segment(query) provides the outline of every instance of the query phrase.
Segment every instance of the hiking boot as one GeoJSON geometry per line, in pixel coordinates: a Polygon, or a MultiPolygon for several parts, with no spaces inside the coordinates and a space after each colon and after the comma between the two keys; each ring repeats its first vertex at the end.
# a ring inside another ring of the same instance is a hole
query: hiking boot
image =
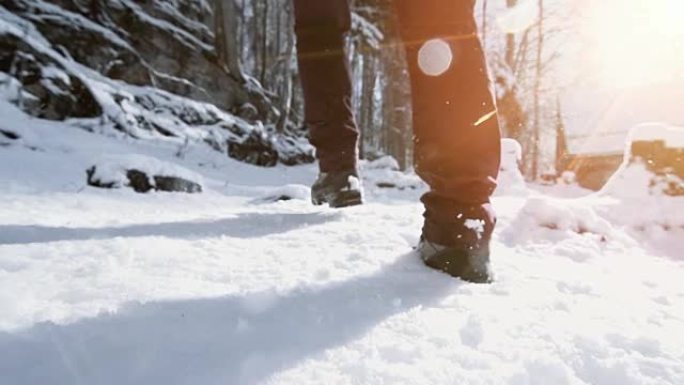
{"type": "Polygon", "coordinates": [[[491,283],[493,279],[490,267],[489,250],[488,244],[477,248],[464,248],[444,246],[426,240],[422,238],[417,248],[418,253],[426,265],[434,269],[439,270],[462,280],[474,283],[491,283]]]}
{"type": "Polygon", "coordinates": [[[425,220],[420,243],[417,250],[425,264],[430,267],[470,282],[479,283],[490,283],[493,278],[490,266],[490,257],[489,246],[496,220],[495,216],[490,204],[472,205],[464,205],[444,200],[440,202],[433,200],[422,199],[426,205],[425,220]]]}
{"type": "Polygon", "coordinates": [[[312,203],[315,205],[321,205],[326,203],[333,208],[340,208],[358,205],[363,203],[361,183],[357,171],[353,170],[347,170],[331,172],[321,172],[318,178],[312,187],[311,191],[312,203]]]}

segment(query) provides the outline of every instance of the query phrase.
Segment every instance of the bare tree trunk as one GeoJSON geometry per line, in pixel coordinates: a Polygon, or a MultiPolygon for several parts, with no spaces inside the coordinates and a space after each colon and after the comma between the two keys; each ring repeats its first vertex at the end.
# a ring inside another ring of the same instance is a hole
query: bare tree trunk
{"type": "MultiPolygon", "coordinates": [[[[515,34],[511,33],[506,33],[506,43],[505,60],[507,65],[508,65],[512,72],[515,70],[516,46],[515,38],[515,34]]],[[[519,0],[506,0],[506,4],[508,8],[512,8],[516,6],[519,0]]]]}
{"type": "Polygon", "coordinates": [[[291,1],[286,1],[286,8],[283,13],[286,21],[284,31],[286,42],[286,51],[283,58],[284,62],[282,72],[279,77],[279,81],[283,83],[281,89],[282,89],[280,110],[281,114],[276,126],[278,132],[284,132],[287,125],[290,120],[293,99],[295,78],[292,65],[294,61],[294,38],[292,25],[293,23],[293,18],[291,6],[291,1]]]}
{"type": "Polygon", "coordinates": [[[412,141],[410,102],[410,84],[407,72],[403,46],[400,42],[397,17],[393,12],[388,12],[385,29],[387,37],[388,47],[382,50],[384,56],[382,60],[385,66],[381,85],[384,91],[384,109],[386,116],[384,120],[386,143],[385,147],[386,153],[393,156],[398,162],[401,169],[405,171],[411,164],[410,152],[412,141]]]}
{"type": "Polygon", "coordinates": [[[266,82],[266,77],[269,63],[268,56],[268,49],[269,33],[268,29],[269,11],[269,0],[262,0],[262,23],[261,27],[262,31],[261,54],[262,60],[260,77],[259,77],[261,84],[265,86],[266,82]]]}
{"type": "Polygon", "coordinates": [[[534,90],[534,99],[533,103],[534,115],[534,124],[532,141],[533,151],[531,174],[532,179],[536,180],[539,174],[540,149],[541,115],[540,97],[542,85],[542,72],[543,66],[542,59],[543,55],[544,33],[544,0],[538,0],[538,37],[536,55],[536,76],[534,90]]]}
{"type": "Polygon", "coordinates": [[[561,98],[557,97],[556,102],[556,119],[555,123],[556,127],[556,150],[555,163],[556,175],[560,175],[561,172],[564,171],[564,167],[565,159],[568,153],[567,137],[562,115],[562,111],[560,99],[561,98]]]}
{"type": "Polygon", "coordinates": [[[237,16],[235,11],[234,0],[214,0],[214,23],[215,49],[219,59],[233,76],[240,79],[244,78],[240,63],[240,57],[239,50],[235,36],[237,33],[237,25],[236,27],[237,16]]]}
{"type": "Polygon", "coordinates": [[[360,154],[365,159],[369,148],[376,150],[374,143],[374,137],[377,132],[373,119],[374,111],[374,88],[376,76],[375,59],[371,54],[364,53],[362,77],[361,98],[361,107],[360,117],[362,137],[361,141],[364,151],[360,154]]]}
{"type": "MultiPolygon", "coordinates": [[[[244,15],[246,11],[246,0],[240,0],[240,21],[239,23],[242,27],[244,29],[245,22],[244,18],[245,19],[244,15]]],[[[247,34],[242,30],[237,30],[236,33],[237,38],[238,37],[239,41],[239,45],[243,50],[245,46],[245,37],[247,34]]]]}

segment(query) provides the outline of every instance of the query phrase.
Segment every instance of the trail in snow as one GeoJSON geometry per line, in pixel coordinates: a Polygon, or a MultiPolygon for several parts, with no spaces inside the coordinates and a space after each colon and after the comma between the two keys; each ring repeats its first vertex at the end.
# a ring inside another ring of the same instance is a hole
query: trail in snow
{"type": "Polygon", "coordinates": [[[529,191],[494,198],[500,220],[493,244],[494,285],[470,285],[425,268],[412,252],[421,228],[420,185],[412,175],[400,175],[376,164],[366,165],[364,173],[370,204],[339,211],[309,205],[306,188],[316,175],[313,167],[262,169],[240,164],[196,147],[179,160],[174,144],[124,141],[86,133],[66,126],[43,126],[35,119],[21,142],[0,148],[0,365],[3,384],[453,384],[684,384],[684,268],[680,254],[683,230],[630,229],[615,223],[615,202],[599,195],[566,201],[529,191]],[[196,195],[157,193],[141,195],[128,190],[99,190],[85,186],[85,169],[103,153],[115,155],[135,153],[178,164],[202,176],[207,192],[196,195]],[[404,190],[377,188],[381,181],[390,181],[404,190]],[[290,195],[293,200],[273,202],[282,195],[290,195]],[[54,130],[59,130],[60,139],[53,140],[54,130]]]}

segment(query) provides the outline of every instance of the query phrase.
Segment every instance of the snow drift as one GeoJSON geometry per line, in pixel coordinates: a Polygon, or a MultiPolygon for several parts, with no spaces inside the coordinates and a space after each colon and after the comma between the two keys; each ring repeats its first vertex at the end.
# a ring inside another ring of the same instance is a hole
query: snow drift
{"type": "Polygon", "coordinates": [[[603,197],[612,198],[611,202],[600,208],[604,215],[612,221],[637,229],[646,229],[654,227],[665,229],[684,229],[684,157],[684,128],[652,123],[638,126],[631,131],[629,143],[625,151],[624,162],[598,194],[603,197]]]}
{"type": "Polygon", "coordinates": [[[495,195],[525,195],[529,193],[526,183],[520,169],[520,164],[522,160],[522,147],[515,139],[507,138],[503,138],[501,144],[501,163],[499,171],[498,186],[495,191],[495,195]]]}

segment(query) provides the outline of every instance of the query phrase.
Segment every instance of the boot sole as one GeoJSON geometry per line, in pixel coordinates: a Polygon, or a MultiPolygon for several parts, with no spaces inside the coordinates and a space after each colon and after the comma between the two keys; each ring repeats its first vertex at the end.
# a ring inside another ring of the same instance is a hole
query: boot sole
{"type": "Polygon", "coordinates": [[[462,279],[467,282],[482,284],[488,284],[493,282],[493,277],[491,271],[489,255],[489,249],[472,254],[465,251],[449,250],[444,250],[426,258],[421,256],[425,265],[433,269],[441,271],[453,277],[462,279]]]}
{"type": "Polygon", "coordinates": [[[312,203],[315,205],[322,205],[328,203],[331,208],[342,208],[360,205],[363,204],[363,200],[362,195],[360,191],[344,191],[334,194],[329,194],[328,196],[316,198],[312,198],[312,203]]]}
{"type": "Polygon", "coordinates": [[[333,200],[329,201],[329,206],[333,208],[342,208],[360,205],[363,203],[362,194],[358,191],[345,191],[337,195],[333,200]]]}

